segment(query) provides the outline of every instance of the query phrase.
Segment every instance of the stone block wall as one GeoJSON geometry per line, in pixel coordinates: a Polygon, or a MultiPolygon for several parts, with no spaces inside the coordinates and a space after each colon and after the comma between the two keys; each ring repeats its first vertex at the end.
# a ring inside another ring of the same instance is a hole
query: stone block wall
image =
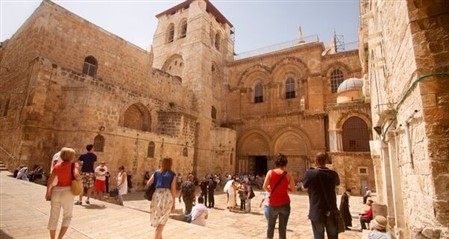
{"type": "MultiPolygon", "coordinates": [[[[392,184],[386,181],[384,187],[387,194],[383,197],[388,198],[388,188],[394,186],[393,190],[402,192],[402,198],[387,206],[396,208],[396,233],[401,238],[448,238],[448,209],[447,192],[444,188],[449,168],[444,166],[447,162],[447,139],[446,130],[448,110],[446,106],[448,71],[448,60],[449,53],[447,46],[449,4],[444,1],[400,1],[398,2],[370,2],[369,19],[365,25],[368,29],[369,72],[373,117],[373,121],[381,123],[383,127],[382,136],[378,139],[393,147],[389,147],[391,159],[384,158],[398,164],[398,168],[392,168],[392,184]],[[388,115],[388,103],[394,114],[392,119],[382,119],[382,115],[388,115]],[[386,133],[392,133],[388,138],[386,133]]],[[[390,171],[389,167],[382,170],[390,171]]]]}

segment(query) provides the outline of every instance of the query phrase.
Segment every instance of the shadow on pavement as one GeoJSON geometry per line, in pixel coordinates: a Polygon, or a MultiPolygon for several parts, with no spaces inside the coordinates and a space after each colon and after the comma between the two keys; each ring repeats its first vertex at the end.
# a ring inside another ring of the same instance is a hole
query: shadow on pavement
{"type": "Polygon", "coordinates": [[[14,238],[5,233],[3,230],[0,230],[0,238],[3,239],[14,239],[14,238]]]}

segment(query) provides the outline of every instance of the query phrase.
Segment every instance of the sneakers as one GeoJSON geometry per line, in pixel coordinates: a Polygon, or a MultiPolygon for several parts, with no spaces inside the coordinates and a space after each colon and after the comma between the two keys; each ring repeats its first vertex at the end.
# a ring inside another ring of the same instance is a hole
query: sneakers
{"type": "Polygon", "coordinates": [[[90,204],[89,200],[86,200],[86,204],[90,205],[88,204],[90,204]]]}
{"type": "Polygon", "coordinates": [[[73,204],[76,205],[82,205],[82,202],[81,201],[77,201],[73,204]]]}

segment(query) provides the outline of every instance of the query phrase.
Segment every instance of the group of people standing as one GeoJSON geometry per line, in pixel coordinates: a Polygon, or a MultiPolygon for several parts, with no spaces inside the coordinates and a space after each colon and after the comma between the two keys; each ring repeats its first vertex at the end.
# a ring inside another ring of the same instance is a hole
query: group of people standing
{"type": "MultiPolygon", "coordinates": [[[[50,176],[47,182],[46,200],[51,201],[50,217],[47,228],[49,229],[51,239],[56,238],[56,231],[58,219],[62,208],[63,212],[62,224],[57,239],[63,238],[72,218],[73,205],[83,205],[82,199],[85,191],[87,192],[85,204],[90,204],[90,199],[94,191],[99,200],[103,200],[104,192],[109,191],[108,184],[109,172],[104,160],[96,168],[97,157],[93,152],[93,145],[89,143],[86,147],[87,153],[81,154],[77,161],[75,159],[75,150],[72,148],[64,147],[53,156],[50,171],[50,176]],[[81,180],[84,189],[79,196],[79,199],[73,204],[74,195],[71,191],[72,179],[81,180]]],[[[127,175],[122,165],[117,176],[117,188],[119,192],[117,197],[119,205],[123,205],[123,200],[122,195],[127,194],[128,188],[127,175]]]]}
{"type": "MultiPolygon", "coordinates": [[[[52,168],[52,172],[47,184],[46,200],[51,201],[51,208],[48,228],[52,239],[56,237],[56,228],[61,209],[64,209],[62,223],[58,238],[62,238],[71,222],[74,196],[70,189],[72,179],[82,180],[87,192],[86,204],[89,204],[92,188],[95,184],[95,189],[104,193],[107,170],[104,160],[99,167],[93,168],[97,158],[92,151],[93,145],[87,145],[87,153],[81,155],[78,160],[81,164],[74,162],[75,156],[75,150],[65,147],[59,152],[58,161],[52,168]]],[[[155,239],[161,239],[164,227],[171,213],[175,208],[175,198],[182,199],[185,205],[185,213],[192,223],[204,225],[208,215],[207,207],[214,208],[214,191],[217,186],[212,178],[205,177],[200,184],[201,195],[198,199],[198,203],[193,207],[196,198],[195,193],[194,177],[191,173],[180,186],[179,195],[177,191],[178,177],[172,170],[173,162],[172,158],[164,158],[161,163],[160,168],[152,174],[146,182],[146,186],[155,184],[155,190],[150,205],[150,216],[151,226],[155,228],[155,239]]],[[[309,211],[308,216],[311,222],[314,239],[323,239],[326,231],[327,239],[338,239],[338,229],[335,220],[329,217],[330,211],[337,210],[335,187],[341,183],[338,174],[325,166],[328,159],[327,153],[318,153],[315,158],[315,168],[306,171],[301,189],[308,192],[309,202],[309,211]]],[[[267,195],[264,212],[267,219],[267,239],[273,239],[276,222],[279,220],[279,239],[286,239],[287,226],[291,210],[289,192],[295,192],[296,188],[292,174],[286,170],[288,160],[285,155],[280,154],[275,161],[275,168],[267,172],[263,185],[267,195]]],[[[240,186],[235,180],[229,180],[224,189],[228,192],[228,208],[236,207],[236,196],[240,191],[241,210],[250,210],[251,206],[250,201],[251,187],[245,179],[240,186]]],[[[127,175],[125,169],[121,165],[117,178],[117,188],[119,192],[119,204],[123,205],[122,195],[127,193],[127,175]]],[[[375,230],[369,235],[378,236],[388,235],[386,231],[386,218],[377,215],[371,222],[375,230]]],[[[349,192],[341,198],[344,204],[348,200],[349,192]]],[[[82,193],[75,205],[82,205],[82,193]]],[[[367,199],[367,204],[371,206],[372,200],[367,199]]],[[[371,237],[390,239],[386,237],[371,237]]],[[[99,194],[100,199],[103,194],[99,194]]]]}

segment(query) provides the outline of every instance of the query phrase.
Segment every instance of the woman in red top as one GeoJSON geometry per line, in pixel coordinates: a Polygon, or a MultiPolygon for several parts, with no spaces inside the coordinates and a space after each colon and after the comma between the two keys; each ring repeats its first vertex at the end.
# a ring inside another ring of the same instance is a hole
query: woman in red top
{"type": "MultiPolygon", "coordinates": [[[[71,191],[71,187],[72,175],[71,170],[72,162],[75,157],[75,150],[73,149],[65,147],[61,149],[60,157],[62,161],[54,166],[51,176],[48,180],[46,196],[45,195],[47,201],[51,201],[51,205],[50,216],[47,229],[48,227],[51,239],[55,239],[57,224],[61,209],[63,209],[63,216],[61,228],[57,239],[62,239],[68,228],[71,222],[73,205],[74,196],[71,191]]],[[[79,173],[79,165],[75,162],[74,169],[74,177],[81,180],[81,176],[79,173]]]]}
{"type": "Polygon", "coordinates": [[[277,158],[275,164],[275,169],[268,171],[268,172],[263,185],[264,190],[268,192],[270,195],[268,199],[268,219],[267,238],[272,239],[274,235],[274,231],[277,218],[279,217],[279,239],[286,239],[286,232],[287,224],[290,213],[290,199],[287,191],[295,192],[295,185],[292,175],[285,170],[288,161],[285,155],[280,154],[277,158]]]}

